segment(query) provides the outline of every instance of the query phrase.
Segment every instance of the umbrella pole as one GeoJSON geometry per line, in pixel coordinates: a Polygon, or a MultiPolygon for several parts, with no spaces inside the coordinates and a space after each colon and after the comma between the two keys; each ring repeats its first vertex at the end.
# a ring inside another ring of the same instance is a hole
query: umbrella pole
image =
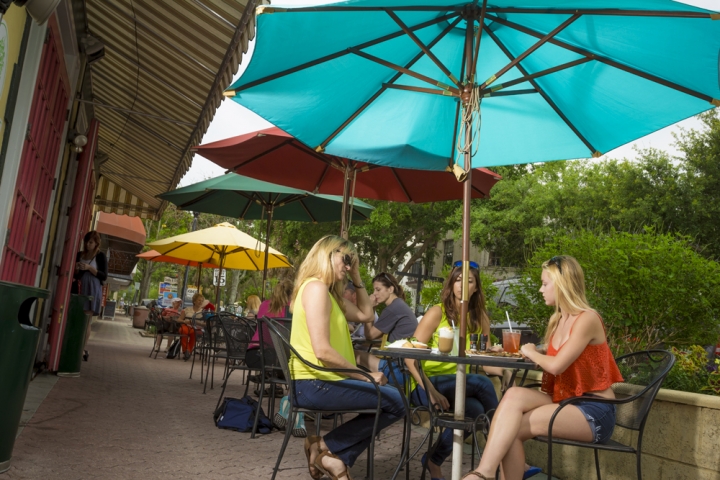
{"type": "Polygon", "coordinates": [[[349,237],[348,226],[349,210],[350,212],[349,201],[352,181],[351,176],[351,165],[346,165],[344,172],[344,184],[343,195],[342,210],[341,231],[341,235],[346,241],[349,237]]]}
{"type": "MultiPolygon", "coordinates": [[[[459,357],[465,357],[467,318],[469,307],[470,243],[469,239],[470,229],[470,212],[472,193],[472,115],[463,115],[465,137],[464,168],[467,174],[463,184],[462,254],[462,290],[459,322],[460,326],[458,352],[459,357]]],[[[463,111],[472,108],[470,100],[474,85],[472,71],[473,53],[472,44],[474,21],[468,21],[467,26],[465,48],[466,70],[467,78],[462,90],[463,111]]],[[[463,420],[465,416],[466,384],[466,366],[458,363],[456,373],[456,387],[454,411],[454,419],[463,420]]],[[[453,430],[452,480],[460,480],[462,473],[462,463],[464,436],[464,430],[453,430]]],[[[472,464],[473,469],[477,466],[472,464]]]]}
{"type": "Polygon", "coordinates": [[[264,302],[265,298],[265,294],[267,274],[268,268],[269,246],[269,242],[270,230],[272,221],[273,213],[273,207],[268,205],[267,210],[267,223],[266,227],[265,248],[265,254],[263,272],[262,281],[261,298],[264,302]]]}
{"type": "Polygon", "coordinates": [[[215,304],[216,312],[219,312],[220,306],[219,304],[220,300],[220,287],[225,257],[225,250],[220,254],[220,258],[218,276],[216,288],[216,302],[215,304]]]}

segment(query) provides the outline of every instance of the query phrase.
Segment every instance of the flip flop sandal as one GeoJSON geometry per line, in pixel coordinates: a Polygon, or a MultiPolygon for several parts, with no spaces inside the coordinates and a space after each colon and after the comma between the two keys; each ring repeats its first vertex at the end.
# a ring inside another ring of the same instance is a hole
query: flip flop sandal
{"type": "Polygon", "coordinates": [[[322,459],[326,456],[340,460],[340,458],[333,454],[328,450],[327,450],[320,453],[316,458],[314,464],[317,469],[332,480],[340,480],[341,478],[345,478],[348,480],[353,480],[348,469],[346,465],[344,465],[345,469],[337,476],[329,472],[322,464],[322,459]]]}
{"type": "Polygon", "coordinates": [[[304,445],[304,449],[307,460],[308,470],[311,476],[315,480],[319,480],[322,476],[322,472],[318,470],[318,469],[310,459],[312,446],[315,444],[320,442],[321,437],[317,436],[308,436],[305,440],[304,445]]]}
{"type": "Polygon", "coordinates": [[[530,466],[530,468],[524,472],[523,479],[524,480],[530,479],[532,477],[542,472],[541,468],[534,466],[530,466]]]}
{"type": "Polygon", "coordinates": [[[484,476],[478,472],[477,472],[473,470],[467,473],[462,477],[461,476],[461,480],[473,475],[477,476],[479,479],[484,480],[491,480],[493,479],[484,476]]]}

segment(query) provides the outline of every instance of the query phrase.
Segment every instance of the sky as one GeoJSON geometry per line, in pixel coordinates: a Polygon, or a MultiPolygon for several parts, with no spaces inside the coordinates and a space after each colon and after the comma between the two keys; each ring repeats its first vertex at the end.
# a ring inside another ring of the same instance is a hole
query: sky
{"type": "MultiPolygon", "coordinates": [[[[259,116],[231,100],[225,98],[217,111],[201,143],[204,144],[266,128],[273,126],[259,116]]],[[[683,129],[700,129],[701,123],[693,117],[660,130],[606,153],[603,158],[624,158],[631,159],[636,158],[638,149],[654,148],[667,151],[672,155],[680,154],[675,147],[673,133],[677,133],[683,129]]],[[[210,178],[224,174],[225,170],[199,155],[195,155],[191,167],[181,180],[179,186],[189,185],[210,178]]],[[[294,6],[315,5],[331,3],[337,0],[277,0],[274,4],[286,6],[294,6]]],[[[687,0],[679,3],[684,3],[706,9],[720,11],[720,0],[687,0]]],[[[249,63],[254,49],[254,42],[250,42],[248,51],[243,58],[233,82],[242,74],[249,63]]]]}

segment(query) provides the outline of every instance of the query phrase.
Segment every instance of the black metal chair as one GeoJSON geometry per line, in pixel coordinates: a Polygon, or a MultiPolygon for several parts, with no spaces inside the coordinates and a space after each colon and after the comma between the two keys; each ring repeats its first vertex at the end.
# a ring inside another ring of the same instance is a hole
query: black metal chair
{"type": "Polygon", "coordinates": [[[289,358],[291,354],[303,363],[312,369],[325,372],[346,373],[354,373],[364,375],[377,391],[378,401],[376,409],[351,409],[339,411],[309,409],[298,407],[295,401],[293,387],[288,388],[288,396],[290,407],[288,418],[288,425],[273,473],[272,480],[275,479],[291,434],[292,426],[295,422],[296,416],[299,412],[314,414],[317,423],[324,413],[336,414],[351,413],[375,415],[375,422],[368,453],[367,478],[374,479],[374,448],[382,402],[381,390],[371,375],[359,369],[332,369],[313,364],[302,357],[290,343],[289,331],[279,323],[271,319],[265,318],[271,337],[277,353],[279,362],[286,379],[290,382],[289,358]]]}
{"type": "MultiPolygon", "coordinates": [[[[248,371],[251,370],[245,363],[245,356],[247,351],[248,345],[252,338],[253,330],[252,326],[242,319],[236,316],[234,320],[224,316],[219,316],[218,321],[219,325],[223,332],[223,336],[226,347],[226,374],[225,374],[221,392],[215,409],[216,411],[222,401],[228,381],[233,371],[238,370],[248,371]]],[[[247,384],[244,395],[247,394],[247,384]]]]}
{"type": "Polygon", "coordinates": [[[641,461],[643,434],[648,414],[659,389],[675,361],[674,355],[668,351],[658,350],[650,350],[628,354],[617,358],[616,362],[625,381],[612,386],[616,399],[608,399],[591,395],[569,398],[560,402],[559,407],[552,416],[549,425],[548,436],[535,437],[534,440],[545,442],[548,446],[548,458],[547,477],[552,478],[552,453],[553,443],[594,449],[597,479],[601,480],[599,457],[599,450],[636,454],[637,479],[642,480],[641,461]],[[552,434],[553,424],[558,414],[565,406],[588,400],[596,402],[616,405],[616,425],[637,432],[637,441],[635,447],[612,440],[605,444],[590,443],[554,438],[552,434]]]}
{"type": "MultiPolygon", "coordinates": [[[[268,415],[270,419],[274,419],[275,394],[277,390],[288,386],[288,381],[284,374],[274,345],[271,337],[267,322],[268,317],[258,318],[257,325],[258,339],[261,364],[261,373],[257,377],[258,381],[254,382],[259,385],[258,396],[258,403],[262,404],[263,398],[266,394],[266,386],[269,392],[268,399],[268,415]]],[[[255,418],[251,438],[254,438],[256,431],[260,413],[260,409],[258,409],[255,418]]],[[[274,319],[282,325],[284,319],[274,319]]],[[[248,382],[253,381],[250,375],[248,375],[248,382]]]]}
{"type": "Polygon", "coordinates": [[[191,368],[189,378],[192,379],[193,370],[196,357],[200,356],[200,371],[201,375],[200,382],[203,383],[203,372],[204,358],[210,346],[208,341],[209,335],[206,334],[207,330],[207,326],[204,320],[205,314],[202,312],[198,312],[193,315],[191,319],[191,327],[196,331],[196,336],[195,347],[193,348],[191,368]],[[198,322],[202,322],[202,325],[198,322]]]}
{"type": "Polygon", "coordinates": [[[173,339],[177,340],[186,336],[177,332],[178,326],[175,318],[169,316],[163,317],[161,313],[154,304],[150,309],[148,316],[150,323],[155,326],[155,333],[153,347],[150,353],[150,358],[155,352],[155,360],[162,347],[162,341],[166,339],[173,339]]]}

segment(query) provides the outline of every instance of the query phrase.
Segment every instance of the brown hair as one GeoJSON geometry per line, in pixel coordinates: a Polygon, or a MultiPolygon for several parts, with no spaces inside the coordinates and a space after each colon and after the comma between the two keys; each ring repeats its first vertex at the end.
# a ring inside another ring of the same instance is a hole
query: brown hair
{"type": "Polygon", "coordinates": [[[101,239],[100,235],[97,231],[93,230],[88,232],[84,235],[83,242],[83,251],[87,254],[92,253],[91,258],[95,257],[99,251],[101,239]],[[88,249],[87,245],[90,240],[94,240],[96,244],[95,248],[91,253],[88,249]]]}
{"type": "Polygon", "coordinates": [[[269,313],[278,314],[282,314],[286,306],[288,306],[294,287],[292,280],[288,279],[284,279],[277,284],[274,288],[270,300],[269,313]]]}
{"type": "Polygon", "coordinates": [[[574,315],[587,310],[593,310],[586,300],[584,273],[580,265],[574,257],[563,255],[552,258],[542,264],[542,269],[547,272],[553,282],[555,293],[555,313],[550,317],[546,331],[544,342],[548,345],[556,330],[560,319],[563,313],[574,315]]]}
{"type": "Polygon", "coordinates": [[[376,282],[380,283],[387,288],[393,287],[394,293],[399,299],[405,300],[405,294],[404,290],[400,285],[396,278],[392,275],[385,272],[381,272],[373,278],[372,282],[375,283],[376,282]]]}
{"type": "MultiPolygon", "coordinates": [[[[490,334],[490,324],[489,317],[486,311],[485,300],[478,270],[473,268],[468,269],[475,278],[476,290],[469,299],[467,331],[470,333],[475,333],[490,334]]],[[[445,283],[441,294],[442,302],[447,319],[454,321],[457,326],[459,324],[460,313],[457,308],[453,286],[462,273],[462,267],[454,267],[445,283]]]]}
{"type": "Polygon", "coordinates": [[[250,311],[257,313],[259,309],[261,303],[260,301],[260,297],[256,295],[249,295],[246,300],[246,308],[250,311]]]}

